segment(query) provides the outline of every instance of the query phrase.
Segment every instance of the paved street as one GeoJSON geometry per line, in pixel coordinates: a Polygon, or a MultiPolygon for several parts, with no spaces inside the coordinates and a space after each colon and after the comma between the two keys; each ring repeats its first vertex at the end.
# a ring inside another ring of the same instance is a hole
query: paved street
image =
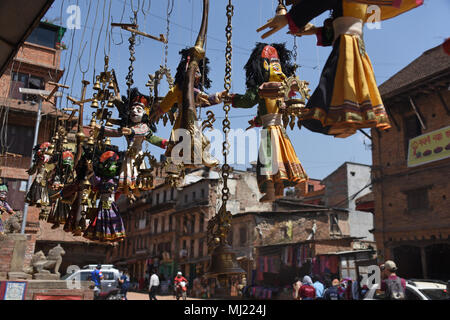
{"type": "MultiPolygon", "coordinates": [[[[129,292],[127,295],[128,300],[149,300],[149,295],[146,293],[129,292]]],[[[159,300],[176,300],[174,296],[172,295],[166,295],[162,296],[158,295],[155,297],[159,300]]],[[[201,299],[188,297],[187,300],[203,300],[201,299]]]]}

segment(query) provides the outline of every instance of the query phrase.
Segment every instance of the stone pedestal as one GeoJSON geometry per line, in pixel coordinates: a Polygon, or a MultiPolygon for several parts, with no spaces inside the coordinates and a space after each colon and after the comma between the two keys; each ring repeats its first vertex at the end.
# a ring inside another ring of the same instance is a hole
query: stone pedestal
{"type": "Polygon", "coordinates": [[[23,272],[25,257],[27,245],[27,235],[25,234],[9,234],[8,237],[9,239],[14,241],[14,245],[12,257],[10,267],[10,273],[15,272],[23,272]]]}
{"type": "Polygon", "coordinates": [[[15,281],[22,280],[28,280],[32,279],[32,276],[23,272],[9,272],[8,275],[8,279],[11,280],[15,281]]]}
{"type": "Polygon", "coordinates": [[[37,273],[33,275],[33,278],[37,280],[59,280],[60,276],[58,274],[42,273],[37,273]]]}

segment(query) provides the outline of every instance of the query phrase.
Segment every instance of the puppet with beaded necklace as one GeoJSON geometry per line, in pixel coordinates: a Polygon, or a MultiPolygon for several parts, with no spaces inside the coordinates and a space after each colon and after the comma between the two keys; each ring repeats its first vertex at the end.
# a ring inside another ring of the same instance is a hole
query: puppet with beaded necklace
{"type": "Polygon", "coordinates": [[[271,201],[283,196],[284,188],[297,185],[307,180],[308,178],[299,160],[282,124],[282,109],[284,105],[284,99],[264,94],[264,90],[259,90],[267,83],[276,84],[282,82],[294,73],[295,68],[291,60],[292,55],[290,51],[285,48],[284,44],[275,44],[257,43],[248,61],[245,66],[247,91],[244,95],[238,94],[231,95],[232,106],[236,108],[251,108],[258,104],[257,118],[250,122],[253,126],[262,126],[260,148],[257,167],[257,179],[260,192],[267,194],[259,200],[262,202],[271,201]]]}
{"type": "Polygon", "coordinates": [[[135,159],[143,154],[142,147],[143,142],[146,141],[163,149],[167,147],[167,140],[154,135],[156,131],[156,127],[149,119],[150,106],[149,105],[150,101],[149,97],[140,93],[137,88],[132,88],[127,97],[122,96],[122,100],[118,99],[114,102],[119,112],[120,120],[120,129],[104,128],[104,135],[110,137],[118,137],[125,136],[127,141],[128,146],[122,166],[120,170],[119,182],[119,190],[132,199],[139,195],[139,190],[147,190],[153,188],[139,182],[138,176],[141,169],[146,169],[146,165],[144,161],[141,162],[139,168],[135,159]]]}

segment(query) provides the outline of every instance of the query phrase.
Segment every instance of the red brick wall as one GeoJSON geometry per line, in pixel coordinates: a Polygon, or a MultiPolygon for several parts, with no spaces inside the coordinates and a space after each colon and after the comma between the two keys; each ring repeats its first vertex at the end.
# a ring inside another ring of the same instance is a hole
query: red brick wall
{"type": "MultiPolygon", "coordinates": [[[[373,142],[373,176],[375,180],[374,188],[375,202],[375,213],[374,218],[377,246],[385,259],[390,258],[392,254],[385,248],[386,242],[405,240],[417,240],[430,239],[433,235],[437,240],[441,237],[445,239],[450,235],[450,218],[448,211],[450,204],[450,158],[412,168],[407,168],[404,129],[404,117],[413,114],[412,108],[407,101],[401,104],[386,104],[393,114],[393,117],[399,125],[398,130],[392,122],[392,128],[381,133],[376,130],[372,130],[373,142]],[[419,188],[429,186],[428,194],[429,210],[413,213],[407,211],[407,196],[404,191],[419,188]]],[[[442,128],[450,124],[450,118],[436,93],[415,98],[415,104],[422,114],[426,124],[426,130],[422,130],[423,134],[442,128]]],[[[447,105],[450,105],[450,93],[447,89],[440,91],[447,105]]]]}

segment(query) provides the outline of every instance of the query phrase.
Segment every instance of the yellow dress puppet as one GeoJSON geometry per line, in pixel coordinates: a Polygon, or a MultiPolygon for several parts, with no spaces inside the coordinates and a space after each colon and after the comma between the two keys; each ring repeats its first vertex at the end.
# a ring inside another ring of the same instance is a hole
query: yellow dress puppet
{"type": "Polygon", "coordinates": [[[260,86],[268,82],[281,82],[294,73],[295,68],[291,62],[291,52],[287,50],[283,44],[272,44],[258,43],[254,49],[245,67],[247,92],[243,95],[237,94],[232,95],[232,106],[236,108],[251,108],[257,104],[258,110],[255,122],[262,126],[260,146],[257,167],[257,179],[260,192],[267,194],[259,201],[267,202],[283,196],[284,188],[297,185],[307,180],[308,178],[299,160],[282,124],[282,116],[280,108],[284,99],[265,97],[259,94],[260,86]]]}
{"type": "MultiPolygon", "coordinates": [[[[357,129],[376,127],[382,130],[390,128],[390,124],[376,83],[372,64],[366,52],[363,37],[363,26],[374,13],[369,9],[369,5],[378,5],[381,20],[389,19],[422,4],[424,0],[319,0],[299,0],[286,15],[276,16],[258,31],[268,27],[275,28],[262,36],[264,38],[288,24],[291,33],[301,35],[307,29],[311,29],[311,25],[307,25],[309,21],[328,10],[332,10],[332,27],[326,29],[331,30],[331,38],[328,45],[333,45],[333,49],[325,65],[317,88],[306,105],[308,111],[301,124],[312,131],[343,138],[347,137],[355,133],[357,129]]],[[[319,42],[327,38],[322,29],[316,29],[319,42]]]]}

